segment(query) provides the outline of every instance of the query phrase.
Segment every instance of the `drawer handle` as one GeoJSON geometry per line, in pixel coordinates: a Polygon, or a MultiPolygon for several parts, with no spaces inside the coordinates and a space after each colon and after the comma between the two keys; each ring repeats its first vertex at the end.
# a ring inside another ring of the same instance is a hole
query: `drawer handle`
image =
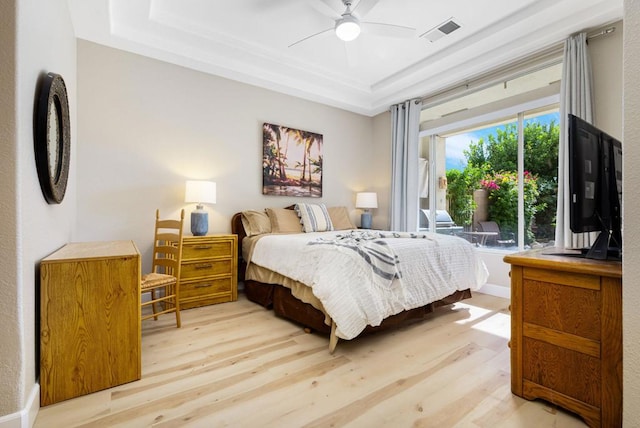
{"type": "Polygon", "coordinates": [[[214,284],[208,283],[204,283],[206,284],[196,284],[194,288],[207,288],[212,286],[214,284]]]}
{"type": "Polygon", "coordinates": [[[207,250],[212,248],[212,246],[210,245],[198,245],[194,246],[194,249],[199,250],[207,250]]]}
{"type": "Polygon", "coordinates": [[[196,270],[208,269],[213,267],[213,264],[211,263],[199,263],[201,264],[197,264],[194,266],[196,270]]]}

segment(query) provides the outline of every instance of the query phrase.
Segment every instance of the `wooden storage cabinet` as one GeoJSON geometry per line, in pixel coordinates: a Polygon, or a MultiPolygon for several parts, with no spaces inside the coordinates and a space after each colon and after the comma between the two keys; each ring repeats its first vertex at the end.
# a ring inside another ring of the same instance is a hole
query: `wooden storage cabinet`
{"type": "Polygon", "coordinates": [[[180,300],[181,310],[210,304],[228,302],[237,300],[237,235],[208,235],[206,236],[192,236],[183,238],[183,251],[180,278],[180,300]]]}
{"type": "Polygon", "coordinates": [[[554,252],[547,249],[543,251],[533,251],[506,256],[505,261],[511,264],[511,382],[513,393],[527,399],[544,399],[579,415],[592,427],[622,427],[622,278],[620,262],[594,261],[580,258],[547,254],[554,252]]]}
{"type": "Polygon", "coordinates": [[[40,262],[40,369],[41,407],[139,379],[141,374],[140,283],[140,255],[133,241],[69,243],[40,262]]]}

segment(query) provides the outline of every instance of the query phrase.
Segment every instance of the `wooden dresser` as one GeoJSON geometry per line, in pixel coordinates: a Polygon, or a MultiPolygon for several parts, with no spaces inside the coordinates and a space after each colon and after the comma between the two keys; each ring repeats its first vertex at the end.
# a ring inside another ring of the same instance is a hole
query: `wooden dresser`
{"type": "Polygon", "coordinates": [[[139,379],[141,375],[140,280],[140,255],[133,241],[73,243],[66,245],[41,261],[40,268],[40,371],[41,407],[139,379]]]}
{"type": "Polygon", "coordinates": [[[183,251],[181,267],[180,298],[181,309],[186,309],[194,307],[237,300],[237,234],[224,235],[189,236],[183,238],[183,251]]]}
{"type": "Polygon", "coordinates": [[[554,250],[546,249],[508,255],[503,259],[511,265],[511,387],[513,393],[527,399],[541,398],[580,415],[590,427],[622,427],[622,271],[620,262],[600,261],[551,254],[554,250]]]}

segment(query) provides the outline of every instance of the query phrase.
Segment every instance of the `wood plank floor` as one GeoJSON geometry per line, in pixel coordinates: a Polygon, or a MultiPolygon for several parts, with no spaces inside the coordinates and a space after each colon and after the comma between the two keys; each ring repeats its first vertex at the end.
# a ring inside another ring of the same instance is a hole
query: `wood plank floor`
{"type": "Polygon", "coordinates": [[[578,417],[540,401],[529,402],[511,394],[510,387],[508,338],[510,334],[508,300],[476,293],[473,298],[438,310],[426,320],[349,341],[340,341],[334,355],[328,354],[328,337],[304,333],[301,328],[250,302],[240,293],[238,301],[182,311],[182,329],[176,329],[172,315],[144,322],[142,336],[142,380],[45,407],[40,410],[34,427],[343,427],[586,427],[578,417]]]}

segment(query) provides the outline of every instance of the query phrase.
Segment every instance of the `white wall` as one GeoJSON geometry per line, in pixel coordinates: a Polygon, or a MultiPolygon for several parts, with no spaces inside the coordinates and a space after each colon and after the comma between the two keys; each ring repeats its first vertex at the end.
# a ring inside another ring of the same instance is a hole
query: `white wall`
{"type": "MultiPolygon", "coordinates": [[[[162,215],[174,216],[184,207],[189,213],[195,205],[184,203],[184,184],[186,179],[209,179],[217,182],[217,203],[208,207],[211,232],[229,232],[231,215],[241,210],[280,207],[306,200],[348,206],[354,221],[359,222],[359,212],[354,209],[356,191],[388,188],[388,176],[370,167],[376,160],[373,144],[372,118],[277,93],[84,41],[78,40],[78,220],[74,240],[134,239],[143,255],[143,269],[149,268],[155,209],[160,208],[162,215]],[[323,134],[323,198],[314,199],[262,195],[262,122],[279,124],[323,134]]],[[[388,144],[390,132],[382,138],[388,144]]]]}
{"type": "Polygon", "coordinates": [[[640,222],[637,221],[640,210],[640,200],[634,190],[640,187],[640,125],[640,55],[640,0],[624,0],[624,59],[623,80],[624,96],[623,163],[623,216],[625,220],[623,242],[623,342],[624,346],[623,361],[624,394],[623,399],[623,423],[625,427],[640,427],[640,352],[640,313],[637,306],[640,301],[640,289],[637,278],[640,278],[640,222]]]}
{"type": "Polygon", "coordinates": [[[0,46],[3,61],[0,82],[2,94],[3,113],[0,118],[2,137],[2,184],[0,192],[2,219],[2,283],[0,287],[0,309],[3,314],[0,332],[0,414],[2,423],[30,423],[28,412],[38,408],[36,352],[39,337],[37,329],[37,268],[39,260],[69,241],[75,218],[75,179],[74,156],[72,155],[71,174],[66,197],[61,205],[48,205],[42,196],[35,168],[33,134],[33,115],[36,85],[41,74],[50,71],[61,74],[67,84],[70,106],[72,154],[75,147],[76,104],[76,45],[66,0],[39,1],[35,0],[16,0],[0,2],[0,14],[3,28],[0,46]]]}
{"type": "Polygon", "coordinates": [[[372,222],[373,228],[388,230],[390,227],[390,207],[391,165],[391,157],[392,153],[391,146],[391,113],[388,111],[378,115],[373,118],[373,134],[372,139],[368,144],[366,150],[370,152],[373,158],[367,168],[373,175],[370,179],[369,189],[378,193],[378,209],[373,210],[373,217],[372,222]]]}
{"type": "Polygon", "coordinates": [[[619,21],[611,25],[617,29],[610,34],[590,39],[588,45],[592,63],[594,107],[594,125],[617,139],[621,139],[623,118],[622,112],[623,96],[622,80],[623,72],[623,23],[619,21]]]}

